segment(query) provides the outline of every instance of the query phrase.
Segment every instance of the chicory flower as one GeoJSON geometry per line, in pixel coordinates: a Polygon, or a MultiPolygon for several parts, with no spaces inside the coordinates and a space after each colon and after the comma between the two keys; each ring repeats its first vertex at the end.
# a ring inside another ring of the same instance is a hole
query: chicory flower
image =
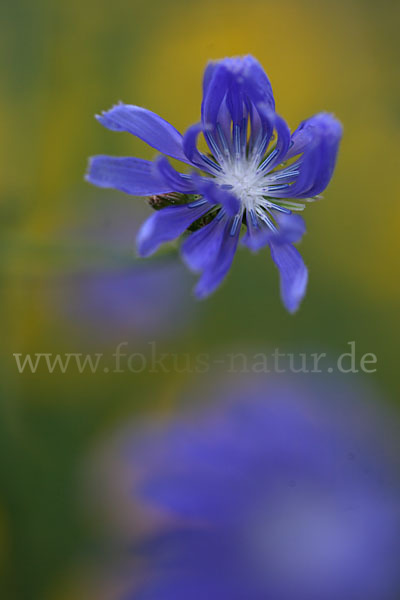
{"type": "Polygon", "coordinates": [[[372,405],[365,390],[339,386],[330,380],[321,385],[262,381],[246,382],[217,395],[204,409],[175,417],[161,427],[142,429],[123,446],[124,459],[131,469],[132,485],[144,504],[169,518],[169,522],[147,536],[141,545],[139,586],[123,600],[294,600],[392,600],[399,597],[400,579],[398,564],[400,544],[399,476],[393,430],[372,405]]]}
{"type": "Polygon", "coordinates": [[[138,253],[142,256],[150,256],[164,243],[174,240],[186,232],[190,233],[181,246],[182,258],[191,270],[202,273],[195,289],[198,298],[206,297],[218,287],[230,268],[242,230],[246,230],[240,241],[254,252],[268,246],[280,274],[281,297],[286,308],[292,313],[297,309],[306,291],[308,272],[300,254],[293,244],[299,242],[305,231],[305,224],[298,212],[325,189],[333,174],[343,127],[331,114],[319,113],[305,121],[291,134],[288,125],[275,111],[275,103],[270,82],[259,62],[250,56],[229,58],[209,63],[204,73],[201,121],[189,128],[183,137],[170,123],[147,109],[120,103],[97,118],[102,125],[114,131],[126,131],[142,139],[162,154],[154,162],[128,157],[94,156],[90,162],[86,180],[98,186],[117,189],[136,196],[152,196],[151,206],[158,209],[143,225],[137,237],[138,253]],[[181,173],[173,168],[166,156],[190,165],[190,172],[181,173]],[[198,150],[197,141],[201,133],[205,138],[210,152],[205,153],[198,150]]]}

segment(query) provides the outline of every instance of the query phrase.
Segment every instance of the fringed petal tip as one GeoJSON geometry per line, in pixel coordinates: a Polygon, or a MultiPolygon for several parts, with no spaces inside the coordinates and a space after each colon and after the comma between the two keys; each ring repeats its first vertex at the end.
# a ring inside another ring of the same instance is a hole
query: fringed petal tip
{"type": "Polygon", "coordinates": [[[181,134],[168,122],[155,113],[139,106],[125,104],[121,102],[110,109],[95,117],[103,126],[113,131],[125,131],[141,139],[146,143],[160,152],[184,162],[187,162],[182,145],[183,139],[181,134]]]}

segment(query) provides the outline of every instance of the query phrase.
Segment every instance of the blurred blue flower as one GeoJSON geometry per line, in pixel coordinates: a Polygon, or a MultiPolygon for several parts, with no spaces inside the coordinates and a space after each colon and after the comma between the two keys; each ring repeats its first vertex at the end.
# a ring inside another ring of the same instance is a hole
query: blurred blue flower
{"type": "Polygon", "coordinates": [[[182,136],[174,127],[154,113],[136,106],[120,104],[97,117],[100,123],[113,131],[127,131],[143,140],[163,154],[188,164],[206,174],[202,177],[198,171],[187,174],[178,173],[163,155],[153,162],[129,157],[94,156],[90,162],[86,180],[101,187],[111,187],[138,196],[161,195],[158,205],[159,210],[146,221],[139,232],[137,240],[139,254],[146,257],[156,251],[161,244],[177,238],[190,228],[195,230],[182,244],[183,261],[193,270],[202,273],[195,290],[197,297],[205,297],[217,288],[229,270],[236,250],[243,223],[247,230],[241,242],[254,251],[269,245],[272,257],[280,272],[281,294],[284,305],[291,312],[296,310],[305,293],[308,274],[301,256],[293,244],[300,240],[306,229],[302,217],[292,212],[304,210],[305,202],[312,200],[326,188],[333,174],[342,128],[339,122],[330,114],[320,113],[302,122],[292,135],[284,120],[276,114],[271,84],[260,64],[251,55],[241,58],[231,58],[209,63],[204,74],[201,122],[193,126],[182,136]],[[197,139],[201,132],[204,136],[210,152],[206,154],[197,149],[197,139]]]}
{"type": "Polygon", "coordinates": [[[267,387],[263,385],[247,386],[228,393],[229,398],[197,414],[179,418],[163,428],[143,433],[130,450],[135,473],[141,472],[139,488],[146,503],[168,512],[173,522],[146,542],[143,549],[149,563],[141,588],[127,596],[127,600],[322,600],[394,600],[400,591],[398,561],[400,554],[400,498],[398,473],[392,462],[389,431],[379,423],[379,414],[369,410],[365,397],[359,402],[350,390],[286,386],[267,387]]]}
{"type": "Polygon", "coordinates": [[[147,265],[142,265],[135,263],[128,267],[113,269],[94,269],[64,275],[58,279],[55,292],[59,297],[57,304],[68,324],[76,323],[81,332],[90,333],[91,342],[105,341],[109,343],[117,343],[131,337],[137,342],[151,338],[158,340],[176,335],[187,327],[191,319],[193,306],[186,301],[190,286],[181,265],[173,259],[164,258],[147,265]]]}
{"type": "MultiPolygon", "coordinates": [[[[128,339],[136,346],[154,340],[172,339],[187,331],[198,307],[189,294],[193,279],[175,255],[160,256],[149,262],[132,260],[131,253],[132,234],[148,208],[135,203],[112,208],[109,197],[103,202],[95,197],[92,209],[82,216],[79,225],[65,227],[57,233],[59,239],[70,247],[72,239],[78,258],[77,263],[45,280],[41,288],[45,295],[40,302],[50,311],[60,316],[69,333],[78,334],[80,342],[92,346],[100,344],[115,345],[128,339]],[[113,246],[113,254],[104,250],[111,242],[113,246]],[[108,260],[103,260],[105,251],[108,260]]],[[[85,206],[90,208],[90,202],[86,199],[85,206]]]]}

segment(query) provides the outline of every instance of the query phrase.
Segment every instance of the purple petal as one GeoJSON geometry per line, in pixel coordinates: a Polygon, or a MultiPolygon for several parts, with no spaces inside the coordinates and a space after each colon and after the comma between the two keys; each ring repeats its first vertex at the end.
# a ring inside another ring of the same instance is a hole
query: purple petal
{"type": "Polygon", "coordinates": [[[311,142],[313,138],[312,127],[309,126],[312,121],[313,117],[309,119],[302,122],[296,130],[292,133],[291,138],[291,145],[289,150],[285,158],[287,160],[295,156],[303,153],[306,148],[311,142]]]}
{"type": "Polygon", "coordinates": [[[165,182],[170,188],[176,192],[185,193],[195,193],[196,189],[190,176],[182,174],[177,171],[172,167],[167,158],[160,156],[153,162],[156,175],[165,182]]]}
{"type": "Polygon", "coordinates": [[[218,166],[213,167],[213,161],[207,161],[207,157],[200,153],[197,147],[197,139],[199,134],[203,132],[203,127],[201,123],[197,123],[189,128],[184,135],[183,140],[183,148],[186,158],[186,160],[195,166],[209,173],[215,173],[218,166]]]}
{"type": "Polygon", "coordinates": [[[230,77],[229,71],[224,61],[216,61],[209,64],[205,72],[203,87],[203,97],[201,113],[203,126],[206,128],[210,126],[215,127],[220,109],[222,103],[229,89],[230,77]]]}
{"type": "Polygon", "coordinates": [[[96,117],[99,122],[108,129],[115,131],[126,131],[138,137],[157,150],[167,155],[182,161],[187,162],[182,145],[183,140],[182,136],[173,126],[156,114],[146,109],[137,106],[120,103],[111,109],[96,117]]]}
{"type": "Polygon", "coordinates": [[[215,218],[208,224],[190,235],[182,245],[181,250],[182,257],[187,266],[194,271],[201,271],[208,267],[215,259],[220,249],[225,231],[226,221],[226,217],[221,219],[215,218]]]}
{"type": "Polygon", "coordinates": [[[212,205],[222,205],[229,215],[236,215],[240,210],[241,204],[238,198],[228,191],[217,185],[210,179],[199,175],[193,172],[192,178],[196,187],[196,191],[207,199],[212,205]]]}
{"type": "Polygon", "coordinates": [[[271,84],[261,64],[255,58],[248,54],[243,60],[243,69],[241,74],[244,79],[243,85],[250,99],[254,104],[265,103],[271,110],[275,110],[275,103],[271,84]]]}
{"type": "Polygon", "coordinates": [[[263,116],[264,114],[264,121],[269,121],[272,125],[272,129],[275,129],[277,133],[277,142],[276,142],[274,159],[268,164],[268,171],[273,170],[277,165],[281,163],[283,159],[286,155],[290,145],[290,130],[284,119],[277,114],[267,110],[265,106],[257,106],[263,116]]]}
{"type": "Polygon", "coordinates": [[[254,222],[251,216],[247,210],[246,214],[246,218],[247,230],[245,234],[241,239],[241,243],[250,249],[251,251],[256,252],[262,248],[266,246],[271,239],[273,233],[267,224],[256,218],[256,222],[254,222]]]}
{"type": "Polygon", "coordinates": [[[278,191],[271,194],[275,197],[304,198],[315,196],[323,191],[331,179],[335,167],[338,149],[342,134],[342,127],[339,121],[327,113],[321,113],[302,123],[298,130],[292,136],[293,145],[286,156],[288,158],[302,151],[303,153],[299,163],[299,174],[294,184],[286,190],[278,191]]]}
{"type": "Polygon", "coordinates": [[[289,244],[299,242],[306,232],[306,227],[305,222],[301,215],[295,214],[278,214],[274,216],[279,226],[278,232],[273,232],[271,240],[275,245],[289,244]]]}
{"type": "Polygon", "coordinates": [[[202,106],[202,121],[204,125],[215,127],[222,102],[225,97],[232,119],[235,123],[240,123],[245,116],[245,105],[264,103],[273,111],[275,106],[271,84],[260,63],[253,56],[249,55],[244,57],[226,58],[209,64],[205,72],[203,86],[204,96],[202,106]]]}
{"type": "Polygon", "coordinates": [[[279,228],[277,232],[271,230],[266,224],[258,219],[256,227],[250,216],[247,212],[246,217],[247,229],[246,233],[242,238],[241,242],[251,250],[255,252],[272,242],[276,245],[289,244],[300,241],[306,230],[304,219],[299,215],[292,214],[288,215],[284,214],[274,214],[274,217],[279,226],[279,228]]]}
{"type": "MultiPolygon", "coordinates": [[[[252,153],[258,149],[261,143],[266,149],[273,133],[273,123],[271,123],[269,118],[267,118],[262,109],[258,109],[255,105],[250,105],[249,112],[251,127],[251,131],[249,143],[249,148],[252,153]]],[[[272,112],[268,111],[268,116],[272,112]]]]}
{"type": "Polygon", "coordinates": [[[100,187],[117,189],[126,193],[138,196],[145,196],[165,193],[173,191],[169,185],[153,172],[153,162],[131,157],[116,157],[101,155],[90,158],[87,173],[85,177],[88,182],[100,187]]]}
{"type": "Polygon", "coordinates": [[[300,254],[296,248],[290,244],[280,244],[270,243],[271,256],[273,260],[278,268],[280,275],[280,283],[281,297],[284,305],[291,314],[298,309],[299,305],[305,294],[308,280],[308,271],[300,254]]]}
{"type": "Polygon", "coordinates": [[[140,256],[148,256],[156,251],[161,244],[175,239],[181,235],[190,225],[204,214],[210,210],[210,204],[206,203],[193,208],[188,205],[167,207],[158,211],[149,217],[144,223],[140,229],[137,236],[137,249],[140,256]]]}
{"type": "Polygon", "coordinates": [[[219,286],[229,270],[232,263],[239,239],[240,227],[237,227],[232,235],[233,218],[227,220],[225,225],[221,243],[218,254],[216,254],[214,261],[210,264],[208,264],[195,288],[195,295],[200,299],[207,297],[219,286]]]}

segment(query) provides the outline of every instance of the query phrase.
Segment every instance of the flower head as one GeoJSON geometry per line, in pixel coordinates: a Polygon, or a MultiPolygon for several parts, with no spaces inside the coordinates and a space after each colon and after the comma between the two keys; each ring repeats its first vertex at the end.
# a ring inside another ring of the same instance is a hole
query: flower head
{"type": "Polygon", "coordinates": [[[141,432],[123,448],[144,502],[169,516],[170,522],[146,540],[142,548],[149,565],[140,560],[141,572],[146,574],[141,589],[125,597],[130,600],[261,600],[272,598],[283,600],[335,600],[342,598],[357,600],[392,600],[399,597],[400,579],[397,565],[400,548],[399,474],[396,465],[396,453],[392,454],[390,429],[377,411],[372,410],[365,393],[358,399],[353,389],[333,385],[311,386],[262,380],[258,383],[238,385],[221,395],[204,411],[180,417],[161,428],[141,432]]]}
{"type": "Polygon", "coordinates": [[[290,312],[295,311],[305,293],[307,282],[307,269],[294,244],[300,240],[305,231],[303,219],[296,213],[325,189],[332,177],[342,130],[340,123],[330,114],[320,113],[303,122],[292,134],[284,120],[275,112],[275,104],[270,81],[258,61],[250,55],[211,62],[205,69],[200,123],[191,126],[184,136],[158,115],[137,106],[119,104],[96,118],[107,128],[117,131],[127,131],[143,140],[163,154],[192,166],[190,173],[180,173],[173,168],[165,156],[158,157],[154,162],[128,157],[97,156],[91,159],[87,176],[88,181],[102,187],[112,187],[136,196],[162,196],[160,209],[145,222],[137,236],[138,253],[145,257],[156,251],[161,244],[176,239],[190,229],[191,233],[182,245],[182,258],[191,269],[202,273],[194,292],[199,297],[206,297],[217,288],[230,268],[242,229],[246,229],[241,242],[254,252],[268,245],[280,273],[282,301],[290,312]],[[204,153],[198,149],[197,140],[200,134],[204,136],[210,152],[204,153]]]}

